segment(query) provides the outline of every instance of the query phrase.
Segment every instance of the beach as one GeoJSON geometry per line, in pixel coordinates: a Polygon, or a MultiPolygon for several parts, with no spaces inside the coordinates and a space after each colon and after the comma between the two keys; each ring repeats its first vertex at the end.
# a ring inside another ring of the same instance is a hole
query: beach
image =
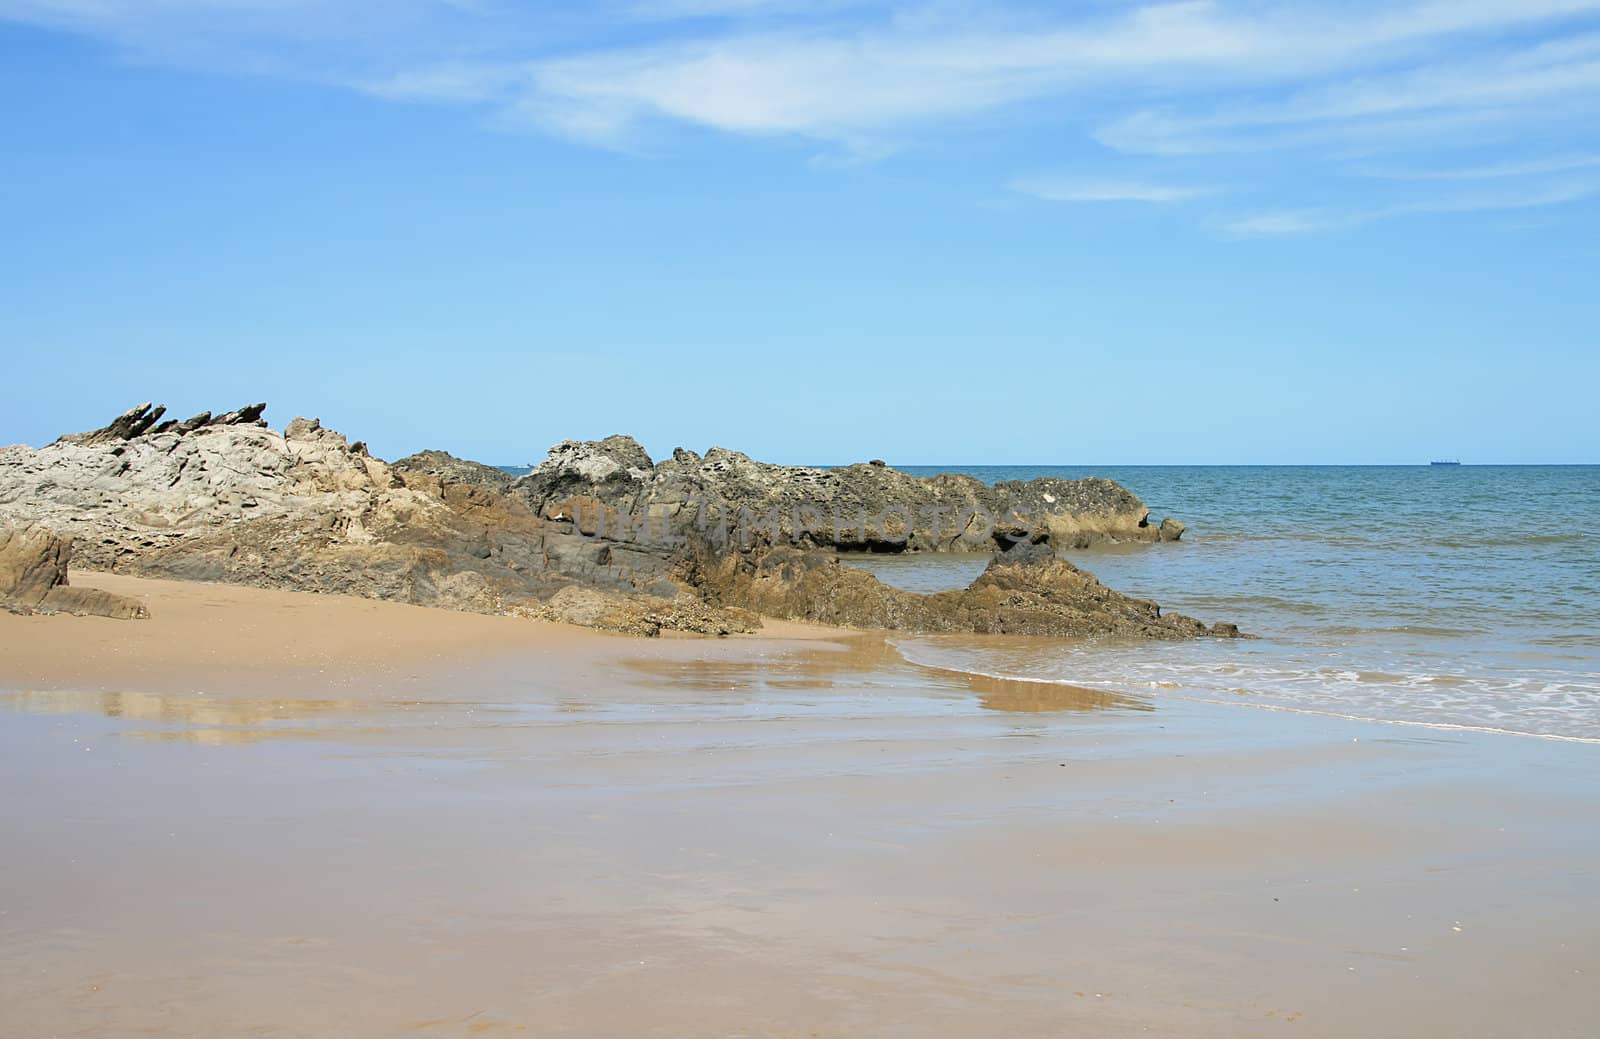
{"type": "Polygon", "coordinates": [[[528,620],[457,613],[349,598],[75,572],[72,583],[143,598],[151,620],[0,616],[0,815],[6,883],[0,897],[0,1035],[547,1036],[1592,1036],[1593,979],[1600,971],[1599,768],[1592,744],[1303,715],[1044,683],[997,680],[908,664],[881,635],[784,624],[751,636],[639,640],[528,620]]]}

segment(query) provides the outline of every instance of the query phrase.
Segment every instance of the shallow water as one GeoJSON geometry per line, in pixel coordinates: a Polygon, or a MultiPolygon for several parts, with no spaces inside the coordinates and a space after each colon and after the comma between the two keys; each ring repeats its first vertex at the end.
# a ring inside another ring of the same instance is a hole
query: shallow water
{"type": "MultiPolygon", "coordinates": [[[[899,649],[918,663],[978,673],[1093,686],[1121,692],[1206,699],[1399,722],[1494,729],[1565,738],[1600,739],[1600,467],[907,467],[918,474],[960,471],[988,480],[1100,475],[1120,481],[1146,500],[1154,517],[1177,516],[1190,526],[1177,545],[1112,546],[1067,554],[1117,590],[1157,599],[1166,608],[1205,619],[1233,621],[1262,638],[1248,642],[1130,645],[899,639],[899,649]]],[[[893,584],[924,591],[964,586],[986,562],[968,555],[854,560],[893,584]]]]}
{"type": "Polygon", "coordinates": [[[870,635],[836,643],[581,639],[559,653],[511,649],[345,680],[305,669],[283,673],[271,690],[234,691],[212,670],[204,693],[173,676],[142,692],[0,689],[0,789],[18,795],[0,799],[0,1035],[731,1037],[1029,1036],[1590,1036],[1600,914],[1594,892],[1596,759],[1588,747],[1464,734],[1374,732],[1374,726],[931,671],[907,665],[870,635]]]}

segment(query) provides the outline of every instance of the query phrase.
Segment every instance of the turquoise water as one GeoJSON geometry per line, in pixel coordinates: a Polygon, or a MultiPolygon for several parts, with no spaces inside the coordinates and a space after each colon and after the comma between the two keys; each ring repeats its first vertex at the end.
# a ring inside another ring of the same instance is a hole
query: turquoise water
{"type": "MultiPolygon", "coordinates": [[[[1416,724],[1497,729],[1539,735],[1600,740],[1600,467],[906,467],[919,475],[961,471],[985,480],[1096,476],[1114,478],[1141,496],[1157,519],[1172,514],[1189,525],[1179,544],[1108,547],[1068,553],[1069,558],[1120,591],[1157,599],[1164,607],[1210,620],[1228,620],[1261,637],[1256,641],[1121,645],[1013,639],[975,648],[969,640],[906,638],[897,641],[907,658],[930,666],[1084,685],[1146,695],[1186,697],[1416,724]]],[[[918,556],[904,559],[877,557],[861,562],[891,583],[923,591],[962,586],[984,567],[982,557],[918,556]]]]}

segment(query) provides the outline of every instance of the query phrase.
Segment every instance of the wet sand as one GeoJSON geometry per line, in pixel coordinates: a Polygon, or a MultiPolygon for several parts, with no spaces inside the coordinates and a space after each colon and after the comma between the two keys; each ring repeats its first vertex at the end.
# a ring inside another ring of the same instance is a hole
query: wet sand
{"type": "Polygon", "coordinates": [[[541,1036],[1591,1036],[1600,947],[1600,747],[1502,736],[1434,732],[934,673],[904,664],[880,638],[793,629],[810,637],[640,641],[545,625],[328,597],[75,574],[74,581],[151,597],[152,621],[0,617],[0,1035],[541,1036]]]}

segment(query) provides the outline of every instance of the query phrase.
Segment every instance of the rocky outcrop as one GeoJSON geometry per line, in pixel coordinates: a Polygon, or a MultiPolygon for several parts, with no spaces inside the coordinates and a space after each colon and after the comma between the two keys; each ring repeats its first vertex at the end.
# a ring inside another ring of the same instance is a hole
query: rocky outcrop
{"type": "Polygon", "coordinates": [[[484,487],[500,492],[508,491],[514,478],[502,469],[476,462],[460,459],[446,452],[437,450],[428,450],[399,459],[391,464],[394,470],[404,473],[416,473],[434,476],[445,482],[484,487]]]}
{"type": "Polygon", "coordinates": [[[741,453],[714,447],[703,456],[681,448],[657,465],[637,442],[623,435],[592,442],[565,441],[552,449],[545,460],[511,486],[511,492],[541,516],[600,517],[584,529],[618,533],[623,523],[635,529],[652,524],[685,536],[715,528],[746,544],[759,532],[843,551],[901,552],[989,550],[995,524],[1021,525],[1049,535],[1057,546],[1078,547],[1105,541],[1176,541],[1184,526],[1171,519],[1152,526],[1147,508],[1136,496],[1111,480],[1045,478],[988,485],[964,474],[917,478],[876,461],[828,470],[760,463],[741,453]]]}
{"type": "Polygon", "coordinates": [[[1142,638],[1170,640],[1209,637],[1238,637],[1238,629],[1230,624],[1208,625],[1180,614],[1164,613],[1155,602],[1126,596],[1102,585],[1095,577],[1057,556],[1042,532],[996,553],[988,568],[967,589],[922,595],[889,586],[825,551],[778,544],[739,552],[698,551],[685,578],[716,604],[734,604],[770,617],[845,626],[931,633],[964,632],[991,634],[1142,638]]]}
{"type": "Polygon", "coordinates": [[[625,596],[580,586],[570,586],[555,594],[545,606],[532,613],[541,619],[635,635],[656,636],[664,629],[711,635],[754,632],[761,627],[760,617],[753,612],[736,607],[719,607],[684,597],[669,599],[644,595],[625,596]]]}
{"type": "Polygon", "coordinates": [[[70,540],[40,529],[27,530],[0,527],[0,608],[15,613],[61,613],[122,619],[138,619],[149,617],[146,607],[137,600],[101,590],[71,587],[67,578],[72,546],[70,540]]]}
{"type": "MultiPolygon", "coordinates": [[[[524,504],[489,487],[396,470],[313,419],[294,419],[281,433],[250,422],[215,423],[115,437],[93,434],[63,438],[42,449],[10,448],[0,451],[0,522],[39,526],[77,540],[79,562],[91,569],[355,595],[484,612],[501,612],[518,603],[544,600],[566,586],[579,583],[621,593],[678,594],[665,548],[590,543],[566,525],[537,518],[524,504]]],[[[112,425],[124,433],[144,420],[112,425]]]]}
{"type": "Polygon", "coordinates": [[[250,425],[265,426],[261,416],[267,407],[265,403],[251,405],[217,416],[208,411],[183,421],[172,420],[160,421],[166,412],[165,406],[145,402],[119,416],[106,426],[89,432],[65,435],[57,441],[89,446],[128,441],[148,433],[185,433],[207,426],[250,425]]]}
{"type": "Polygon", "coordinates": [[[871,462],[837,471],[765,465],[736,452],[714,449],[703,456],[682,449],[658,465],[630,438],[562,443],[529,475],[513,482],[497,469],[428,451],[389,465],[314,419],[295,418],[280,433],[264,425],[261,405],[175,423],[160,421],[165,409],[141,404],[100,430],[63,437],[44,448],[0,448],[0,525],[35,527],[75,542],[78,560],[90,569],[361,596],[470,611],[538,616],[642,635],[674,630],[714,634],[751,630],[757,614],[901,630],[1194,637],[1227,633],[1111,591],[1056,556],[1052,546],[1106,538],[1176,538],[1182,524],[1151,525],[1140,500],[1109,480],[1038,481],[992,488],[965,476],[918,478],[871,462]],[[838,550],[935,551],[970,546],[1005,550],[992,568],[967,590],[925,597],[890,587],[838,561],[838,550]]]}

